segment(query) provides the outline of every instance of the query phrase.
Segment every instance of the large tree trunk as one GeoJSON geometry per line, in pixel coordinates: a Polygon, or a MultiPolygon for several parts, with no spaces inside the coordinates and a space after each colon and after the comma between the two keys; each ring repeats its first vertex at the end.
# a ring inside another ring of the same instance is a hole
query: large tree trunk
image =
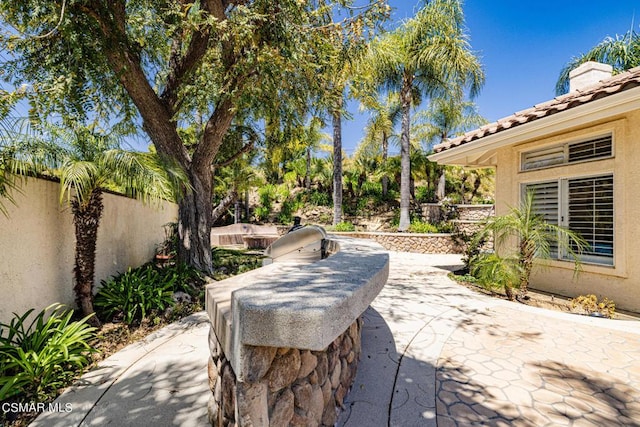
{"type": "Polygon", "coordinates": [[[342,200],[343,196],[342,191],[342,150],[341,115],[342,103],[341,101],[332,114],[333,136],[333,155],[334,159],[333,180],[333,201],[334,205],[333,226],[341,222],[342,222],[342,200]]]}
{"type": "Polygon", "coordinates": [[[446,185],[446,181],[445,168],[441,166],[441,172],[438,181],[436,193],[436,198],[438,202],[442,201],[444,199],[445,195],[446,185]]]}
{"type": "MultiPolygon", "coordinates": [[[[74,290],[77,304],[84,317],[94,313],[93,302],[93,290],[95,271],[96,248],[99,223],[103,210],[102,195],[100,190],[95,190],[91,193],[89,202],[85,206],[81,206],[78,200],[74,198],[71,202],[76,241],[74,274],[75,282],[74,290]]],[[[99,326],[101,321],[94,315],[87,322],[94,326],[99,326]]]]}
{"type": "Polygon", "coordinates": [[[213,269],[210,238],[212,213],[213,209],[212,198],[211,173],[202,177],[190,171],[190,182],[193,190],[187,193],[179,202],[179,216],[178,235],[181,243],[178,248],[178,259],[204,272],[212,273],[213,269]]]}
{"type": "Polygon", "coordinates": [[[401,172],[400,195],[400,217],[398,231],[406,231],[410,225],[410,214],[409,214],[411,198],[411,194],[410,190],[411,186],[410,145],[410,120],[411,98],[412,76],[405,72],[403,79],[403,85],[401,91],[402,122],[401,127],[401,172]]]}

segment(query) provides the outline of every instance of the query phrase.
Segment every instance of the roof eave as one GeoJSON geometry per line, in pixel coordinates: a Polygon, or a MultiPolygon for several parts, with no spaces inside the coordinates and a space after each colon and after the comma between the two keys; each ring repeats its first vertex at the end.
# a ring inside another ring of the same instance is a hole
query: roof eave
{"type": "Polygon", "coordinates": [[[442,164],[478,167],[490,167],[496,165],[496,151],[501,148],[518,144],[525,141],[538,138],[568,129],[622,114],[632,110],[640,108],[640,87],[638,87],[593,101],[498,132],[461,145],[428,156],[429,160],[442,164]]]}

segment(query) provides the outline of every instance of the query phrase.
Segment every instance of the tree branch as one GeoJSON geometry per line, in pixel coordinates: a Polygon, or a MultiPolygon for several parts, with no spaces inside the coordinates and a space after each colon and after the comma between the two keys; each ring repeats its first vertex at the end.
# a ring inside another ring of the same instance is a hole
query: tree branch
{"type": "MultiPolygon", "coordinates": [[[[184,34],[180,35],[180,39],[175,39],[172,44],[171,55],[169,61],[169,67],[170,71],[168,76],[166,85],[161,96],[162,101],[174,111],[176,110],[176,106],[178,94],[178,89],[184,77],[200,64],[207,51],[211,33],[210,27],[208,25],[200,30],[193,33],[187,50],[182,55],[182,45],[180,40],[186,38],[184,34]]],[[[203,11],[213,16],[219,21],[226,20],[224,3],[220,0],[209,0],[202,2],[203,11]]]]}
{"type": "Polygon", "coordinates": [[[126,19],[123,1],[105,3],[94,1],[86,5],[76,4],[80,13],[93,18],[97,23],[102,33],[104,52],[110,67],[125,89],[138,109],[143,121],[143,127],[148,133],[161,155],[168,155],[175,158],[182,168],[187,170],[191,161],[178,133],[173,117],[173,112],[162,102],[153,89],[142,67],[140,57],[136,50],[131,47],[126,32],[126,19]]]}
{"type": "Polygon", "coordinates": [[[211,219],[211,224],[214,224],[235,201],[238,197],[237,190],[233,189],[219,202],[217,206],[213,209],[211,219]]]}
{"type": "Polygon", "coordinates": [[[247,143],[239,150],[231,156],[225,160],[221,162],[217,163],[213,165],[214,168],[218,168],[226,166],[230,164],[238,158],[243,154],[249,151],[253,148],[254,144],[254,139],[252,139],[247,143]]]}

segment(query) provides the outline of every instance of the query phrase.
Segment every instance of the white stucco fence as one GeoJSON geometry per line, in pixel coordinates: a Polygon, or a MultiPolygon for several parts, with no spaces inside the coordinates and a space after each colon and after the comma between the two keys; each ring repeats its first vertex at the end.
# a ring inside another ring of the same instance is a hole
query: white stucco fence
{"type": "MultiPolygon", "coordinates": [[[[0,303],[0,322],[9,322],[13,312],[21,314],[30,308],[41,309],[55,302],[74,305],[73,283],[74,248],[75,244],[74,230],[70,208],[59,203],[59,183],[41,179],[29,179],[22,187],[22,194],[14,192],[16,207],[4,200],[9,213],[9,217],[0,214],[0,303]]],[[[149,261],[153,257],[155,245],[164,239],[163,224],[177,220],[177,205],[167,202],[159,207],[147,206],[138,201],[126,197],[105,193],[103,199],[104,209],[98,233],[96,268],[96,285],[113,275],[149,261]]]]}

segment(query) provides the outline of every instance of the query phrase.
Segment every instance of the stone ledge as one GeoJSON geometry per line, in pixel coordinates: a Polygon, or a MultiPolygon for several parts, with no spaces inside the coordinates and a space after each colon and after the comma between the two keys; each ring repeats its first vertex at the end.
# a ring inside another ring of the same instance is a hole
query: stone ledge
{"type": "Polygon", "coordinates": [[[379,293],[388,278],[389,262],[388,254],[379,244],[370,241],[331,236],[332,245],[337,245],[339,250],[329,258],[310,264],[272,264],[208,286],[206,308],[214,331],[226,354],[230,356],[230,362],[238,378],[242,381],[242,346],[260,346],[295,348],[311,350],[323,350],[357,319],[379,293]]]}

